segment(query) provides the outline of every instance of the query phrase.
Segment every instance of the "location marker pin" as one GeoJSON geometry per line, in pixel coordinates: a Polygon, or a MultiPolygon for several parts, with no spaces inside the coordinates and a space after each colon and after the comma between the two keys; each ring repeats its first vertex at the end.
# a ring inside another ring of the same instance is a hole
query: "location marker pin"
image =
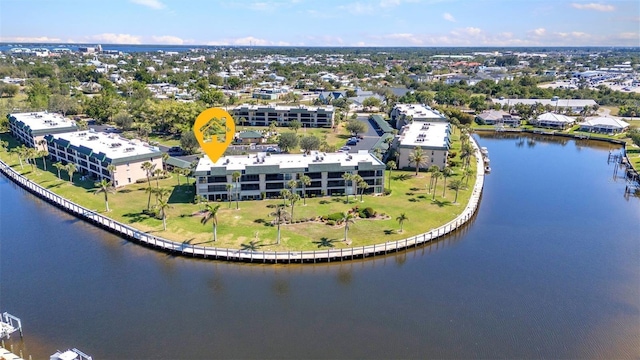
{"type": "Polygon", "coordinates": [[[235,134],[235,123],[233,119],[227,111],[221,108],[210,108],[202,112],[196,119],[193,128],[195,136],[203,150],[214,164],[219,159],[226,150],[232,141],[235,134]]]}

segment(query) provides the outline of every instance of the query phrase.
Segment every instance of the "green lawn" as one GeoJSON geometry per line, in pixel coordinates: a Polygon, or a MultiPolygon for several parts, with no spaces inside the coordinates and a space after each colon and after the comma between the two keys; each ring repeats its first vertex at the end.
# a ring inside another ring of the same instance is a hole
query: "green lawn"
{"type": "Polygon", "coordinates": [[[172,135],[163,135],[153,134],[149,136],[149,142],[156,142],[161,145],[168,146],[166,147],[180,146],[180,136],[172,135]]]}
{"type": "MultiPolygon", "coordinates": [[[[168,210],[167,231],[162,231],[162,221],[148,216],[143,211],[147,208],[148,195],[145,191],[147,183],[129,185],[109,195],[110,217],[140,229],[168,239],[196,244],[235,248],[245,248],[250,245],[259,250],[308,250],[331,247],[339,248],[348,246],[343,240],[345,229],[341,226],[330,226],[318,221],[282,225],[282,243],[275,246],[276,228],[269,224],[273,218],[269,215],[281,200],[241,201],[237,211],[235,203],[220,203],[218,234],[218,243],[212,243],[212,224],[201,225],[200,205],[193,204],[193,186],[186,186],[184,177],[180,177],[181,187],[175,177],[159,181],[159,186],[171,189],[169,200],[172,208],[168,210]],[[257,245],[253,246],[249,242],[257,239],[257,245]]],[[[451,204],[456,193],[448,188],[443,198],[443,180],[439,180],[434,202],[426,189],[431,174],[421,171],[416,178],[414,172],[393,171],[391,184],[392,192],[389,196],[364,196],[364,202],[351,196],[350,203],[345,203],[345,197],[308,198],[306,207],[301,200],[294,207],[295,219],[312,218],[348,210],[356,206],[373,208],[376,212],[389,215],[381,219],[357,219],[349,231],[350,246],[360,246],[400,239],[428,231],[453,219],[463,210],[471,194],[474,178],[469,181],[468,188],[459,192],[458,204],[451,204]],[[404,224],[404,233],[398,233],[399,226],[395,218],[405,212],[409,218],[404,224]]],[[[73,185],[69,183],[67,173],[63,171],[59,180],[51,163],[47,162],[47,171],[42,170],[42,159],[36,159],[38,166],[34,169],[29,165],[19,168],[17,156],[0,150],[0,158],[27,177],[56,193],[87,208],[101,212],[105,210],[104,195],[94,193],[93,182],[80,180],[80,174],[75,174],[73,185]]],[[[7,134],[0,134],[0,139],[10,141],[9,150],[18,144],[7,134]]],[[[455,167],[455,174],[448,182],[461,177],[462,169],[455,167]]],[[[452,151],[459,153],[460,143],[454,140],[452,151]]],[[[156,201],[152,196],[151,205],[156,201]]],[[[157,186],[153,180],[151,186],[157,186]]]]}

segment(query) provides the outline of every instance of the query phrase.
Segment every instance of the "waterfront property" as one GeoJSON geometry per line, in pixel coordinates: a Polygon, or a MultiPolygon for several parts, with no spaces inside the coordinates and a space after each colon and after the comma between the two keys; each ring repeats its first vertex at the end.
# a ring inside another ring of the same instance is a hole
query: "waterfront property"
{"type": "Polygon", "coordinates": [[[398,157],[397,164],[398,168],[416,167],[410,161],[410,154],[414,151],[416,147],[420,148],[428,158],[427,162],[421,167],[426,168],[435,165],[441,168],[445,167],[451,143],[450,137],[451,133],[450,123],[446,122],[417,122],[415,121],[402,127],[399,135],[395,137],[392,145],[396,150],[398,157]]]}
{"type": "Polygon", "coordinates": [[[114,134],[109,134],[90,130],[57,134],[50,134],[45,136],[48,146],[51,161],[59,161],[64,164],[71,163],[76,164],[78,172],[89,176],[97,180],[103,178],[110,181],[117,187],[133,183],[148,176],[146,171],[141,168],[142,163],[149,162],[153,164],[156,169],[162,169],[162,152],[157,148],[135,139],[129,140],[114,134]],[[108,165],[113,165],[116,169],[109,172],[108,165]]]}
{"type": "Polygon", "coordinates": [[[501,110],[489,110],[481,113],[476,116],[476,121],[478,124],[495,125],[507,125],[512,127],[516,127],[520,126],[521,117],[513,115],[509,113],[501,110]]]}
{"type": "Polygon", "coordinates": [[[531,120],[531,123],[539,127],[542,127],[556,129],[565,129],[574,123],[575,123],[575,119],[564,115],[548,112],[539,115],[536,119],[531,120]]]}
{"type": "Polygon", "coordinates": [[[9,121],[9,128],[12,135],[18,140],[30,147],[37,147],[39,142],[44,139],[44,135],[71,132],[78,130],[75,122],[65,118],[61,115],[47,112],[33,112],[31,113],[19,113],[6,115],[9,121]]]}
{"type": "Polygon", "coordinates": [[[588,118],[583,122],[579,123],[580,131],[595,132],[600,133],[611,134],[615,134],[623,132],[631,125],[623,120],[609,117],[595,117],[593,118],[588,118]]]}
{"type": "Polygon", "coordinates": [[[400,129],[405,125],[413,121],[424,122],[447,122],[448,120],[444,115],[428,106],[420,104],[396,104],[390,114],[391,120],[396,122],[396,128],[400,129]]]}
{"type": "Polygon", "coordinates": [[[279,126],[286,126],[296,120],[300,122],[303,127],[333,127],[334,123],[334,108],[331,106],[319,107],[299,105],[298,106],[264,105],[250,105],[244,104],[234,108],[231,114],[236,121],[242,121],[242,124],[253,126],[267,126],[274,122],[279,126]]]}
{"type": "Polygon", "coordinates": [[[587,107],[593,108],[598,105],[593,99],[560,99],[555,97],[551,99],[492,99],[492,102],[496,104],[512,106],[520,104],[532,106],[538,103],[546,107],[548,106],[555,111],[562,109],[570,109],[573,113],[578,113],[582,111],[587,107]]]}
{"type": "MultiPolygon", "coordinates": [[[[306,196],[323,196],[347,193],[355,194],[356,186],[350,181],[345,182],[343,175],[347,173],[360,175],[369,187],[363,189],[364,193],[383,193],[385,165],[378,159],[366,151],[355,153],[325,153],[314,151],[310,154],[273,154],[261,153],[237,156],[224,156],[214,163],[207,157],[200,159],[194,175],[197,179],[196,193],[212,200],[228,200],[229,196],[243,200],[280,197],[280,190],[288,188],[289,181],[298,179],[303,174],[310,178],[310,184],[305,186],[306,196]],[[237,182],[232,178],[235,171],[241,174],[237,182]]],[[[302,196],[303,186],[299,184],[295,191],[302,196]]]]}

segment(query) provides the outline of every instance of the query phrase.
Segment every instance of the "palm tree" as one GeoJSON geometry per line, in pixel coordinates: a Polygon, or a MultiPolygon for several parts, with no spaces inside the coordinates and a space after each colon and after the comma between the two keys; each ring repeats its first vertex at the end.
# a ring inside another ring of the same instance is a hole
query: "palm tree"
{"type": "Polygon", "coordinates": [[[232,173],[232,177],[233,181],[236,183],[235,190],[236,188],[236,209],[239,209],[239,203],[238,205],[240,190],[240,186],[239,181],[241,177],[241,173],[237,171],[236,171],[232,173]]]}
{"type": "Polygon", "coordinates": [[[347,242],[348,231],[350,227],[349,225],[355,223],[355,219],[354,215],[349,212],[345,212],[344,211],[342,220],[341,220],[344,224],[344,241],[347,242]]]}
{"type": "Polygon", "coordinates": [[[37,144],[41,146],[42,146],[42,150],[45,151],[46,151],[46,147],[44,146],[48,143],[47,142],[45,139],[41,139],[37,141],[37,144]]]}
{"type": "Polygon", "coordinates": [[[162,157],[163,168],[166,168],[166,163],[169,158],[170,158],[169,154],[165,153],[164,154],[163,152],[162,157]]]}
{"type": "Polygon", "coordinates": [[[212,221],[213,227],[213,242],[217,241],[217,226],[218,222],[217,213],[220,207],[220,205],[214,205],[207,203],[205,206],[205,212],[202,219],[201,218],[201,222],[204,226],[210,219],[212,221]]]}
{"type": "Polygon", "coordinates": [[[468,185],[469,178],[473,175],[474,175],[474,171],[470,167],[466,169],[464,173],[465,181],[465,185],[468,185]]]}
{"type": "Polygon", "coordinates": [[[168,197],[171,193],[172,192],[171,189],[167,188],[156,188],[154,192],[154,193],[156,197],[156,204],[160,201],[165,199],[166,198],[168,202],[168,197]]]}
{"type": "Polygon", "coordinates": [[[311,183],[311,178],[308,176],[300,173],[299,180],[302,186],[303,192],[303,204],[306,205],[306,186],[309,186],[311,183]]]}
{"type": "Polygon", "coordinates": [[[43,170],[46,171],[47,171],[46,161],[46,157],[48,154],[49,153],[45,150],[39,150],[38,152],[37,150],[37,155],[42,158],[43,166],[43,170]]]}
{"type": "Polygon", "coordinates": [[[449,184],[449,188],[453,190],[455,190],[455,195],[454,204],[457,203],[458,193],[460,189],[461,189],[463,185],[461,180],[457,179],[455,179],[449,184]]]}
{"type": "Polygon", "coordinates": [[[283,201],[283,202],[282,206],[286,206],[286,201],[290,198],[291,194],[290,190],[286,189],[282,189],[281,191],[280,189],[280,196],[282,197],[283,201]]]}
{"type": "MultiPolygon", "coordinates": [[[[145,172],[148,182],[148,188],[150,188],[151,187],[150,180],[151,175],[156,165],[148,161],[141,163],[141,167],[145,172]]],[[[149,210],[150,206],[151,192],[149,192],[147,210],[149,210]]]]}
{"type": "Polygon", "coordinates": [[[364,191],[370,187],[368,183],[363,179],[361,178],[362,180],[358,182],[358,188],[360,191],[361,202],[363,202],[363,195],[364,191]]]}
{"type": "Polygon", "coordinates": [[[2,149],[2,151],[6,151],[8,147],[8,142],[4,140],[0,140],[0,149],[2,149]]]}
{"type": "Polygon", "coordinates": [[[112,182],[105,179],[100,179],[102,180],[94,185],[98,188],[94,191],[95,196],[96,195],[103,192],[104,196],[105,204],[106,208],[106,212],[110,212],[108,201],[108,194],[111,193],[115,193],[115,189],[112,185],[112,182]]]}
{"type": "Polygon", "coordinates": [[[231,190],[233,189],[233,185],[229,183],[224,187],[226,187],[228,198],[228,207],[230,210],[231,206],[231,190]]]}
{"type": "Polygon", "coordinates": [[[163,199],[160,199],[157,205],[158,210],[159,209],[163,222],[163,230],[166,231],[166,221],[167,217],[166,210],[173,207],[169,205],[168,201],[163,199]]]}
{"type": "Polygon", "coordinates": [[[389,171],[388,178],[389,176],[388,183],[388,187],[390,191],[391,189],[391,176],[392,170],[396,169],[397,167],[397,165],[395,161],[391,160],[386,164],[389,171]]]}
{"type": "Polygon", "coordinates": [[[280,229],[280,225],[283,221],[287,221],[286,220],[288,213],[284,207],[285,206],[278,206],[275,211],[270,214],[271,217],[272,215],[275,219],[274,220],[277,226],[277,244],[280,244],[281,234],[280,229]]]}
{"type": "Polygon", "coordinates": [[[289,198],[291,206],[291,221],[293,221],[294,217],[294,207],[296,202],[300,200],[301,197],[296,193],[292,193],[294,194],[291,194],[290,198],[289,198]]]}
{"type": "Polygon", "coordinates": [[[31,166],[33,171],[34,169],[35,171],[35,159],[38,155],[38,151],[34,148],[26,148],[25,153],[26,154],[25,156],[27,160],[27,161],[31,166]]]}
{"type": "Polygon", "coordinates": [[[400,227],[400,231],[398,232],[402,233],[403,231],[403,224],[404,222],[409,220],[405,213],[401,213],[396,219],[399,223],[400,227]]]}
{"type": "Polygon", "coordinates": [[[297,180],[293,179],[287,182],[287,186],[289,187],[292,194],[294,194],[296,193],[296,189],[298,185],[298,184],[297,180]]]}
{"type": "Polygon", "coordinates": [[[353,176],[351,173],[345,172],[342,176],[343,180],[344,178],[345,187],[346,203],[350,202],[349,201],[348,186],[348,182],[353,180],[353,176]]]}
{"type": "Polygon", "coordinates": [[[437,170],[431,174],[434,180],[433,192],[433,196],[432,200],[435,200],[436,192],[437,182],[440,177],[442,177],[442,173],[438,170],[437,170]]]}
{"type": "Polygon", "coordinates": [[[57,162],[52,165],[57,169],[58,177],[60,179],[61,179],[61,175],[60,171],[63,169],[65,169],[65,167],[61,162],[57,162]]]}
{"type": "Polygon", "coordinates": [[[420,168],[422,166],[427,162],[428,158],[420,147],[416,146],[414,149],[414,151],[409,154],[409,163],[415,165],[416,171],[415,176],[417,176],[420,168]]]}
{"type": "Polygon", "coordinates": [[[453,175],[453,171],[448,166],[447,168],[446,164],[442,171],[442,175],[444,183],[443,190],[443,199],[445,196],[446,188],[446,184],[447,178],[453,175]]]}
{"type": "Polygon", "coordinates": [[[116,184],[115,177],[116,170],[116,166],[112,164],[109,164],[106,168],[109,173],[110,173],[112,181],[114,185],[116,184]]]}
{"type": "Polygon", "coordinates": [[[23,164],[22,160],[24,156],[24,153],[23,148],[25,148],[23,144],[22,146],[11,149],[10,152],[16,154],[19,160],[20,166],[22,170],[23,168],[23,164]]]}
{"type": "Polygon", "coordinates": [[[159,179],[162,174],[163,174],[164,170],[160,169],[154,169],[153,172],[153,176],[155,177],[156,181],[157,188],[159,188],[159,179]]]}
{"type": "Polygon", "coordinates": [[[432,188],[433,188],[433,183],[434,179],[433,174],[438,171],[439,171],[439,167],[436,165],[431,165],[433,166],[429,167],[428,171],[431,173],[429,186],[428,193],[430,193],[432,188]]]}
{"type": "Polygon", "coordinates": [[[69,177],[69,181],[71,185],[73,182],[73,174],[77,169],[76,165],[73,163],[69,163],[65,166],[65,170],[68,172],[69,177]]]}

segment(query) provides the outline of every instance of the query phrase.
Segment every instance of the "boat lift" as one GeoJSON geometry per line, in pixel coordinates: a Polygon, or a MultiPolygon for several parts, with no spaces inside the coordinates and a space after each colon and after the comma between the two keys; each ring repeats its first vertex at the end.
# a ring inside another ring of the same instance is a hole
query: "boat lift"
{"type": "Polygon", "coordinates": [[[50,356],[50,360],[92,360],[92,357],[75,348],[63,352],[59,351],[50,356]]]}
{"type": "Polygon", "coordinates": [[[0,318],[0,340],[5,338],[9,339],[11,334],[17,331],[21,332],[20,333],[20,337],[23,338],[23,333],[20,319],[6,312],[4,312],[0,318]]]}

